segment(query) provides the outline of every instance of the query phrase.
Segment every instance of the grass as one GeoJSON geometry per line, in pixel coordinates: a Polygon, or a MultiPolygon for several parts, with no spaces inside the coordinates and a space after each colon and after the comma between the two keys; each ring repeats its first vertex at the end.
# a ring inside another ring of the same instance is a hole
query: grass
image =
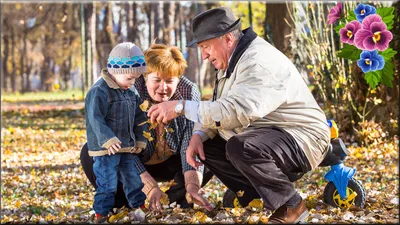
{"type": "Polygon", "coordinates": [[[77,100],[83,100],[82,91],[83,90],[78,89],[75,89],[71,90],[63,91],[41,92],[31,92],[23,93],[23,94],[19,92],[11,93],[2,93],[1,97],[1,101],[4,102],[27,102],[48,101],[56,101],[77,100]]]}
{"type": "MultiPolygon", "coordinates": [[[[28,102],[51,101],[71,101],[73,100],[78,101],[84,99],[82,95],[82,90],[78,89],[74,89],[72,90],[63,91],[39,92],[32,92],[22,93],[18,92],[12,93],[2,93],[1,98],[1,102],[15,103],[20,102],[28,102]]],[[[202,99],[208,100],[212,95],[213,90],[211,87],[207,87],[202,90],[202,99]]]]}

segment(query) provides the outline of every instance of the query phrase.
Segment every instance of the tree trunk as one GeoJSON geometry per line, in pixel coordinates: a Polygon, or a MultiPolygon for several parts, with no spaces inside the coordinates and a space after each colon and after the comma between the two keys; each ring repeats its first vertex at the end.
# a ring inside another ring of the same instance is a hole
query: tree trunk
{"type": "Polygon", "coordinates": [[[67,90],[69,89],[69,81],[71,78],[70,73],[71,75],[71,69],[72,55],[70,55],[63,63],[61,67],[61,76],[65,85],[64,89],[67,90]]]}
{"type": "Polygon", "coordinates": [[[26,91],[29,92],[31,91],[31,85],[30,76],[32,69],[33,65],[33,61],[32,58],[29,58],[27,61],[26,69],[25,74],[26,72],[26,78],[27,84],[26,91]]]}
{"type": "Polygon", "coordinates": [[[15,56],[15,51],[16,47],[15,42],[15,29],[13,26],[11,29],[11,47],[12,53],[11,51],[12,68],[12,72],[10,77],[11,85],[11,91],[14,92],[16,91],[16,85],[15,81],[16,73],[16,66],[15,61],[16,63],[15,56]]]}
{"type": "Polygon", "coordinates": [[[105,19],[107,23],[106,27],[106,31],[111,44],[114,47],[117,43],[115,35],[113,31],[113,24],[112,7],[112,2],[108,3],[107,4],[106,13],[106,17],[105,19]]]}
{"type": "MultiPolygon", "coordinates": [[[[198,75],[198,70],[199,64],[197,56],[197,48],[193,47],[189,48],[187,48],[187,56],[186,60],[188,65],[189,65],[185,70],[185,76],[191,81],[196,83],[198,75]]],[[[191,19],[187,19],[185,20],[184,21],[185,27],[186,39],[187,43],[191,41],[193,38],[191,30],[191,19]]],[[[193,18],[196,14],[197,16],[197,9],[196,11],[198,3],[197,2],[193,2],[191,7],[190,8],[189,15],[186,15],[186,18],[193,18]]]]}
{"type": "Polygon", "coordinates": [[[29,83],[29,79],[26,79],[28,78],[24,76],[24,72],[26,74],[25,68],[24,65],[25,58],[27,55],[27,31],[25,30],[23,30],[22,38],[23,46],[22,51],[20,57],[20,69],[21,81],[20,79],[21,85],[21,92],[23,93],[30,90],[25,86],[25,82],[29,83]]]}
{"type": "Polygon", "coordinates": [[[153,36],[153,31],[152,27],[153,23],[152,18],[152,3],[144,3],[144,10],[146,14],[147,18],[148,28],[148,46],[150,46],[152,42],[153,36]]]}
{"type": "Polygon", "coordinates": [[[175,2],[165,2],[163,6],[164,14],[163,12],[164,22],[163,37],[166,43],[171,44],[169,45],[173,44],[172,40],[171,39],[171,31],[174,30],[178,23],[174,19],[176,18],[175,13],[176,10],[175,9],[176,5],[175,2]]]}
{"type": "Polygon", "coordinates": [[[126,17],[127,31],[127,40],[136,44],[134,36],[135,36],[135,32],[132,30],[134,29],[133,27],[135,22],[134,19],[134,15],[135,15],[132,8],[133,8],[133,4],[136,4],[134,3],[126,3],[125,6],[126,17]]]}
{"type": "Polygon", "coordinates": [[[180,49],[183,50],[181,40],[181,25],[182,27],[181,18],[181,9],[180,2],[178,2],[175,7],[175,11],[174,16],[175,16],[174,21],[177,22],[177,26],[174,27],[175,46],[179,46],[180,49]]]}
{"type": "MultiPolygon", "coordinates": [[[[203,61],[201,57],[201,53],[197,53],[200,55],[198,56],[200,63],[200,68],[199,73],[200,71],[199,77],[200,75],[199,82],[200,90],[204,90],[204,88],[210,87],[214,87],[215,77],[216,71],[214,66],[208,61],[203,61]]],[[[203,11],[210,9],[214,6],[216,6],[216,3],[208,3],[204,5],[205,7],[206,8],[202,7],[199,9],[203,11]]]]}
{"type": "MultiPolygon", "coordinates": [[[[2,81],[2,87],[4,91],[7,91],[8,87],[7,83],[9,78],[8,66],[9,50],[10,48],[9,37],[8,33],[4,34],[3,32],[4,50],[4,57],[1,59],[3,60],[2,63],[3,74],[2,81]]],[[[9,31],[8,28],[9,27],[4,26],[3,29],[9,31]]],[[[4,24],[6,24],[5,22],[4,24]]]]}
{"type": "MultiPolygon", "coordinates": [[[[267,42],[272,43],[271,36],[271,28],[268,22],[268,17],[269,19],[268,13],[266,13],[264,19],[263,26],[264,24],[264,37],[263,37],[267,42]]],[[[265,6],[265,12],[268,12],[268,7],[269,5],[266,1],[265,6]]]]}
{"type": "Polygon", "coordinates": [[[139,22],[137,16],[138,18],[137,11],[137,7],[138,7],[136,2],[135,1],[132,5],[132,13],[133,11],[132,19],[130,20],[132,23],[131,30],[130,28],[131,34],[131,39],[136,45],[136,43],[139,44],[139,35],[136,34],[140,31],[138,31],[138,24],[139,22]]]}
{"type": "Polygon", "coordinates": [[[98,63],[98,58],[96,48],[96,26],[97,22],[96,17],[96,4],[94,1],[92,4],[92,13],[90,23],[91,42],[92,58],[92,77],[93,83],[97,79],[99,75],[98,68],[99,64],[98,63]]]}
{"type": "Polygon", "coordinates": [[[40,83],[41,81],[40,90],[43,91],[48,91],[50,90],[50,86],[48,85],[49,69],[49,63],[51,59],[48,53],[48,49],[46,49],[46,45],[47,47],[49,43],[50,44],[48,35],[46,34],[44,38],[43,46],[43,50],[42,50],[44,58],[43,62],[41,66],[40,73],[40,83]]]}
{"type": "MultiPolygon", "coordinates": [[[[285,3],[275,3],[273,4],[268,4],[267,7],[267,13],[266,11],[267,21],[268,25],[271,27],[272,35],[272,44],[279,50],[283,52],[286,56],[290,56],[290,38],[289,36],[291,32],[291,28],[285,22],[284,17],[287,21],[291,21],[289,15],[289,10],[285,3]]],[[[293,22],[292,23],[293,26],[293,22]]]]}
{"type": "Polygon", "coordinates": [[[153,2],[155,3],[151,3],[152,7],[153,15],[153,25],[154,23],[153,30],[154,38],[152,39],[159,39],[161,36],[160,27],[161,29],[160,16],[161,12],[160,7],[160,3],[158,2],[153,2]]]}

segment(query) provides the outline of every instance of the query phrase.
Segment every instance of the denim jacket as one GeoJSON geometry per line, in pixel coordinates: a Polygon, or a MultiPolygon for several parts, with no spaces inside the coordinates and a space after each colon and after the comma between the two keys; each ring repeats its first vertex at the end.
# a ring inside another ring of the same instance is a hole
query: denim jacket
{"type": "Polygon", "coordinates": [[[121,148],[118,153],[126,152],[137,153],[146,148],[147,140],[143,135],[143,131],[148,131],[148,124],[137,126],[147,120],[145,113],[140,108],[141,101],[137,91],[134,86],[127,90],[120,89],[116,82],[111,77],[107,70],[103,69],[101,74],[101,78],[89,89],[85,99],[85,112],[86,120],[87,142],[90,156],[99,156],[108,154],[107,149],[112,145],[121,141],[121,148]]]}

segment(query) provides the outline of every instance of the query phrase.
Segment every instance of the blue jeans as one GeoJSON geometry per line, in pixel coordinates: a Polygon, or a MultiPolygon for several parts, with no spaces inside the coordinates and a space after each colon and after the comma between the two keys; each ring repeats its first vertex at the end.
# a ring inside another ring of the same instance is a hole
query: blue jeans
{"type": "Polygon", "coordinates": [[[146,197],[142,190],[144,185],[141,180],[140,176],[134,164],[134,157],[138,157],[137,155],[129,153],[118,153],[113,155],[99,156],[93,157],[94,161],[93,170],[96,177],[96,182],[97,186],[96,193],[94,197],[94,203],[93,208],[95,212],[106,216],[111,211],[114,204],[115,195],[117,188],[118,180],[120,180],[123,185],[124,192],[128,201],[130,207],[137,208],[144,204],[146,197]]]}

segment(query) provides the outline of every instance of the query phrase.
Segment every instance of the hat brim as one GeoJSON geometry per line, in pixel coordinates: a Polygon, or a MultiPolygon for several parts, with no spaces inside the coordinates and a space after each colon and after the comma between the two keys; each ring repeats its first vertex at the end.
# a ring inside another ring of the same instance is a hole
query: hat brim
{"type": "Polygon", "coordinates": [[[222,31],[215,33],[206,35],[196,39],[194,39],[185,46],[188,47],[194,47],[194,44],[196,44],[203,41],[218,37],[230,32],[236,29],[239,29],[241,24],[241,19],[239,18],[232,24],[229,27],[222,31]]]}

